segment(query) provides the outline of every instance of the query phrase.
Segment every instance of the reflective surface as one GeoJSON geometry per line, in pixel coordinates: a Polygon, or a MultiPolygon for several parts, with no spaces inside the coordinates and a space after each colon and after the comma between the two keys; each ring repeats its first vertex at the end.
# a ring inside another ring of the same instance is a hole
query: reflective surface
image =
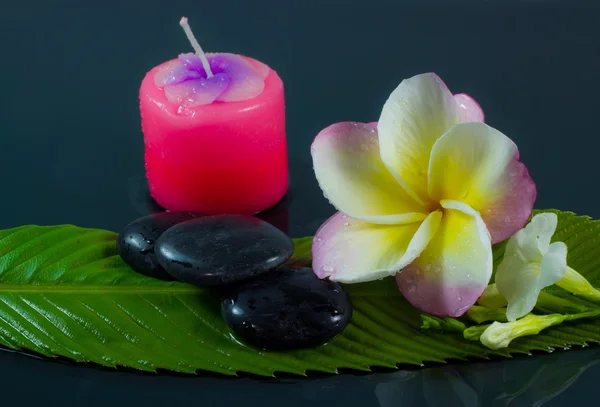
{"type": "MultiPolygon", "coordinates": [[[[0,178],[3,188],[0,203],[0,229],[32,223],[45,225],[67,223],[118,231],[135,218],[160,210],[148,197],[143,168],[143,145],[137,98],[140,82],[149,69],[190,49],[177,21],[185,14],[205,50],[243,53],[269,64],[285,82],[291,187],[284,203],[261,215],[296,237],[311,234],[334,211],[322,195],[313,176],[309,147],[316,133],[329,124],[343,120],[376,121],[383,102],[401,79],[423,72],[436,71],[454,92],[468,92],[484,106],[487,122],[514,139],[539,189],[537,208],[559,208],[600,218],[596,165],[600,143],[597,120],[600,64],[598,15],[600,6],[596,1],[438,0],[262,0],[258,2],[223,0],[216,2],[140,0],[91,2],[34,0],[0,3],[0,90],[0,178]]],[[[504,361],[389,373],[285,380],[226,379],[215,377],[158,376],[98,369],[35,359],[12,353],[0,353],[0,381],[26,404],[37,403],[51,405],[122,405],[138,403],[148,406],[202,404],[217,406],[255,399],[266,405],[341,405],[511,406],[551,405],[591,401],[597,390],[599,350],[587,349],[504,361]]]]}
{"type": "Polygon", "coordinates": [[[596,348],[557,353],[505,362],[492,362],[385,373],[376,373],[356,375],[345,373],[339,376],[293,379],[220,378],[209,376],[193,377],[143,374],[92,368],[41,360],[6,352],[0,354],[0,376],[4,387],[18,396],[21,403],[26,406],[44,403],[48,405],[100,406],[113,405],[186,406],[192,403],[217,407],[238,405],[242,401],[255,400],[264,406],[329,406],[334,405],[396,407],[401,406],[418,406],[437,407],[472,406],[501,407],[561,406],[574,402],[589,402],[591,406],[597,398],[597,379],[600,374],[600,350],[596,348]],[[33,383],[36,391],[30,391],[33,383]]]}

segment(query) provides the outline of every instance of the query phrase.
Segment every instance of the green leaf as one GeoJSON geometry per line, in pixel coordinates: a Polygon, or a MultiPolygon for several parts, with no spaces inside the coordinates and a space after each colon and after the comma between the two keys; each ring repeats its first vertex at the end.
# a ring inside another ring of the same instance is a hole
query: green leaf
{"type": "MultiPolygon", "coordinates": [[[[244,345],[236,340],[221,318],[218,299],[209,291],[179,282],[165,282],[140,275],[132,271],[118,256],[115,245],[116,234],[109,231],[62,226],[25,226],[0,232],[0,344],[13,349],[33,352],[49,357],[62,356],[78,362],[92,362],[111,367],[124,366],[149,371],[164,369],[189,373],[204,370],[231,375],[242,372],[268,376],[276,372],[304,374],[308,371],[337,372],[341,367],[367,371],[372,366],[394,367],[398,364],[415,364],[484,358],[490,355],[509,356],[513,354],[600,341],[600,325],[588,320],[570,322],[543,332],[539,336],[516,339],[507,350],[491,351],[478,343],[464,340],[461,333],[422,328],[421,313],[409,305],[399,293],[392,278],[374,282],[345,286],[353,301],[354,315],[351,324],[329,343],[311,349],[288,352],[263,352],[244,345]]],[[[600,222],[566,212],[558,212],[559,224],[555,239],[564,241],[569,247],[569,264],[588,278],[595,286],[600,285],[600,222]]],[[[295,239],[296,251],[288,266],[305,266],[310,264],[310,238],[295,239]]],[[[553,289],[551,294],[591,309],[597,306],[569,295],[559,289],[553,289]]],[[[496,264],[501,257],[504,244],[493,247],[496,264]]],[[[446,320],[445,326],[460,326],[446,320]]]]}

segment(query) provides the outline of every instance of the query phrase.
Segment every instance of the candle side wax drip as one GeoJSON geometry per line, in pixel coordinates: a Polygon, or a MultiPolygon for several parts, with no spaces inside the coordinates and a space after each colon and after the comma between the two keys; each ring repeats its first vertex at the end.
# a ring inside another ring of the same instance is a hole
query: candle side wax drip
{"type": "Polygon", "coordinates": [[[206,54],[213,76],[209,78],[199,56],[192,53],[180,55],[177,60],[173,60],[159,68],[154,78],[154,84],[164,89],[167,100],[185,107],[192,107],[210,104],[214,102],[232,102],[248,100],[256,97],[263,92],[265,85],[265,78],[268,73],[268,67],[264,67],[259,63],[253,63],[238,55],[225,53],[212,53],[206,54]]]}

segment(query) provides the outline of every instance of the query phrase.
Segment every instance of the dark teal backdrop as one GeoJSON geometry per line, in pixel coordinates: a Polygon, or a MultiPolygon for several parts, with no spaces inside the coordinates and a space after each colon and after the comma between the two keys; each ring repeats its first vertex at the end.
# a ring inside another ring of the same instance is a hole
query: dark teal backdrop
{"type": "MultiPolygon", "coordinates": [[[[599,102],[600,84],[600,5],[597,1],[437,0],[275,0],[163,1],[3,0],[0,4],[0,229],[23,224],[73,224],[116,230],[150,210],[144,183],[142,139],[138,114],[137,91],[144,73],[154,66],[191,49],[177,22],[185,14],[205,50],[241,53],[259,59],[277,70],[286,85],[288,138],[292,185],[290,195],[274,214],[285,221],[293,237],[311,234],[333,211],[320,192],[313,175],[308,147],[319,129],[340,120],[374,121],[391,90],[404,78],[429,70],[438,73],[454,92],[468,92],[482,104],[489,123],[515,140],[539,190],[537,208],[557,208],[600,217],[597,171],[600,142],[599,102]]],[[[597,348],[503,362],[405,372],[282,381],[231,380],[212,377],[158,377],[41,361],[10,353],[0,353],[0,389],[19,396],[22,405],[126,405],[167,406],[192,405],[227,406],[252,401],[267,405],[355,405],[391,407],[403,405],[456,406],[496,405],[529,406],[550,399],[546,405],[558,406],[595,397],[600,368],[590,367],[571,388],[566,385],[600,359],[597,348]]]]}

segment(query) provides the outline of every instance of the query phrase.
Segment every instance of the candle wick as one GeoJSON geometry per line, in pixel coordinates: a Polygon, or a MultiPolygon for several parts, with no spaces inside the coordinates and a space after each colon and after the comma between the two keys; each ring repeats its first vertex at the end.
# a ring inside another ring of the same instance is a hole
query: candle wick
{"type": "Polygon", "coordinates": [[[198,55],[207,74],[207,78],[210,78],[214,76],[209,64],[208,60],[205,54],[200,45],[196,39],[189,25],[186,17],[182,17],[180,21],[180,25],[183,29],[196,54],[198,55]]]}

